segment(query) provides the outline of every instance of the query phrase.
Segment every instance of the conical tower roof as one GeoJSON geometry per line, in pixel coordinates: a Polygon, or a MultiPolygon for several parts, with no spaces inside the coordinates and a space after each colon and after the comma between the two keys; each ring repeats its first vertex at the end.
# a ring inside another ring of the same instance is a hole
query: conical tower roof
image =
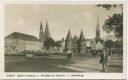
{"type": "Polygon", "coordinates": [[[84,35],[82,30],[81,29],[81,33],[79,39],[80,40],[85,40],[84,35]]]}
{"type": "Polygon", "coordinates": [[[40,27],[40,31],[43,31],[42,21],[41,20],[40,27]]]}
{"type": "Polygon", "coordinates": [[[71,40],[72,38],[70,30],[69,29],[68,34],[66,38],[66,40],[71,40]]]}
{"type": "Polygon", "coordinates": [[[50,36],[49,31],[48,24],[48,20],[46,23],[45,35],[45,37],[49,37],[50,36]]]}
{"type": "Polygon", "coordinates": [[[44,37],[43,26],[42,27],[42,22],[40,23],[40,27],[39,40],[42,41],[43,41],[44,37]]]}
{"type": "Polygon", "coordinates": [[[96,43],[100,41],[101,40],[100,35],[100,30],[98,21],[99,17],[98,17],[97,21],[96,32],[96,43]]]}
{"type": "Polygon", "coordinates": [[[97,19],[97,23],[96,30],[99,31],[100,29],[99,28],[99,24],[97,19]]]}
{"type": "Polygon", "coordinates": [[[96,31],[100,31],[99,26],[99,21],[98,23],[99,17],[98,15],[97,22],[96,31]]]}

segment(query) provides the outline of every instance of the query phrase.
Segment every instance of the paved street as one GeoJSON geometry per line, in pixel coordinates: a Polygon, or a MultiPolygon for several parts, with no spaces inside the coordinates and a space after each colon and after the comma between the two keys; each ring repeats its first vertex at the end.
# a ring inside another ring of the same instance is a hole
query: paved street
{"type": "MultiPolygon", "coordinates": [[[[73,70],[80,72],[101,72],[102,68],[102,65],[100,64],[99,63],[100,58],[96,57],[98,58],[93,58],[87,57],[89,58],[83,58],[76,61],[74,60],[72,60],[76,62],[75,63],[67,65],[68,66],[59,66],[62,67],[73,70]]],[[[110,60],[107,66],[106,67],[106,72],[122,72],[123,68],[122,64],[123,66],[122,56],[120,55],[114,55],[110,57],[110,60]]]]}
{"type": "MultiPolygon", "coordinates": [[[[99,59],[101,58],[97,57],[93,58],[93,57],[85,55],[83,56],[73,56],[73,58],[69,61],[68,61],[66,56],[62,55],[51,55],[47,56],[44,56],[32,58],[27,58],[23,56],[6,56],[5,59],[5,71],[8,72],[99,72],[97,73],[101,72],[102,68],[101,64],[99,64],[99,59]]],[[[122,72],[123,67],[122,64],[123,64],[122,61],[122,56],[120,55],[112,55],[110,58],[109,64],[106,67],[106,72],[122,72]]]]}
{"type": "Polygon", "coordinates": [[[122,56],[118,55],[113,55],[111,58],[111,59],[107,67],[106,68],[106,72],[117,72],[115,73],[119,72],[123,72],[123,65],[122,67],[123,63],[123,58],[122,60],[123,56],[121,55],[122,56]]]}

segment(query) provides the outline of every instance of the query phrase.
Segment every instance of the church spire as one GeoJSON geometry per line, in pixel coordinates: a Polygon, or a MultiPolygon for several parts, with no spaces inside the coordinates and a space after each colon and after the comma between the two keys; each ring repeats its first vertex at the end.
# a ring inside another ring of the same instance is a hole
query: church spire
{"type": "Polygon", "coordinates": [[[46,24],[45,34],[45,38],[46,38],[50,37],[48,24],[48,20],[47,19],[46,24]]]}
{"type": "Polygon", "coordinates": [[[41,20],[40,26],[40,30],[43,30],[42,23],[42,22],[41,20]]]}
{"type": "Polygon", "coordinates": [[[97,20],[96,33],[96,42],[99,42],[100,40],[100,32],[99,23],[98,22],[99,18],[98,16],[97,20]]]}
{"type": "Polygon", "coordinates": [[[98,15],[97,22],[96,30],[100,31],[99,26],[98,19],[99,21],[99,17],[98,15]]]}
{"type": "Polygon", "coordinates": [[[40,28],[39,39],[41,42],[44,40],[44,34],[43,30],[42,21],[40,24],[40,28]]]}

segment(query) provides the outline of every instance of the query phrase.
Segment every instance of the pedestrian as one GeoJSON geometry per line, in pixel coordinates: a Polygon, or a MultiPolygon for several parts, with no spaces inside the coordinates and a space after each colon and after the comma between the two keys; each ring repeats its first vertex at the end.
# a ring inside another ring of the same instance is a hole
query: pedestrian
{"type": "Polygon", "coordinates": [[[94,58],[96,53],[95,50],[91,50],[92,55],[94,58]]]}
{"type": "Polygon", "coordinates": [[[106,48],[103,50],[104,58],[104,64],[107,65],[108,63],[108,52],[106,48]]]}
{"type": "Polygon", "coordinates": [[[101,51],[100,58],[100,64],[102,64],[102,68],[103,70],[101,71],[105,72],[105,64],[104,53],[105,52],[101,51]]]}
{"type": "Polygon", "coordinates": [[[67,55],[67,59],[68,61],[71,60],[72,56],[72,53],[68,53],[67,55]]]}
{"type": "Polygon", "coordinates": [[[111,52],[109,48],[108,51],[108,55],[111,56],[111,52]]]}
{"type": "Polygon", "coordinates": [[[91,54],[94,58],[96,53],[96,51],[95,53],[96,49],[96,45],[91,45],[91,54]]]}
{"type": "MultiPolygon", "coordinates": [[[[109,49],[107,49],[107,53],[108,61],[109,63],[110,61],[109,49]]],[[[108,63],[107,64],[108,66],[108,63]]]]}

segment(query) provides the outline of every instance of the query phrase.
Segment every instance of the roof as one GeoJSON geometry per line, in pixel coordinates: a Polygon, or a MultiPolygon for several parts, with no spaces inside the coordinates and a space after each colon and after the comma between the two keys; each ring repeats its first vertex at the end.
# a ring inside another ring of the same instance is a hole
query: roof
{"type": "Polygon", "coordinates": [[[82,30],[81,29],[81,33],[79,39],[80,40],[85,40],[84,35],[82,30]]]}
{"type": "Polygon", "coordinates": [[[76,35],[73,37],[73,40],[76,40],[77,42],[78,38],[76,35]]]}
{"type": "Polygon", "coordinates": [[[66,38],[66,40],[72,40],[72,38],[70,30],[69,29],[68,34],[66,38]]]}
{"type": "Polygon", "coordinates": [[[85,39],[86,41],[93,42],[95,41],[95,37],[94,39],[85,39]]]}
{"type": "Polygon", "coordinates": [[[39,39],[34,36],[22,33],[17,32],[13,32],[13,33],[5,37],[5,39],[16,39],[23,40],[34,41],[38,41],[39,43],[39,39]]]}

